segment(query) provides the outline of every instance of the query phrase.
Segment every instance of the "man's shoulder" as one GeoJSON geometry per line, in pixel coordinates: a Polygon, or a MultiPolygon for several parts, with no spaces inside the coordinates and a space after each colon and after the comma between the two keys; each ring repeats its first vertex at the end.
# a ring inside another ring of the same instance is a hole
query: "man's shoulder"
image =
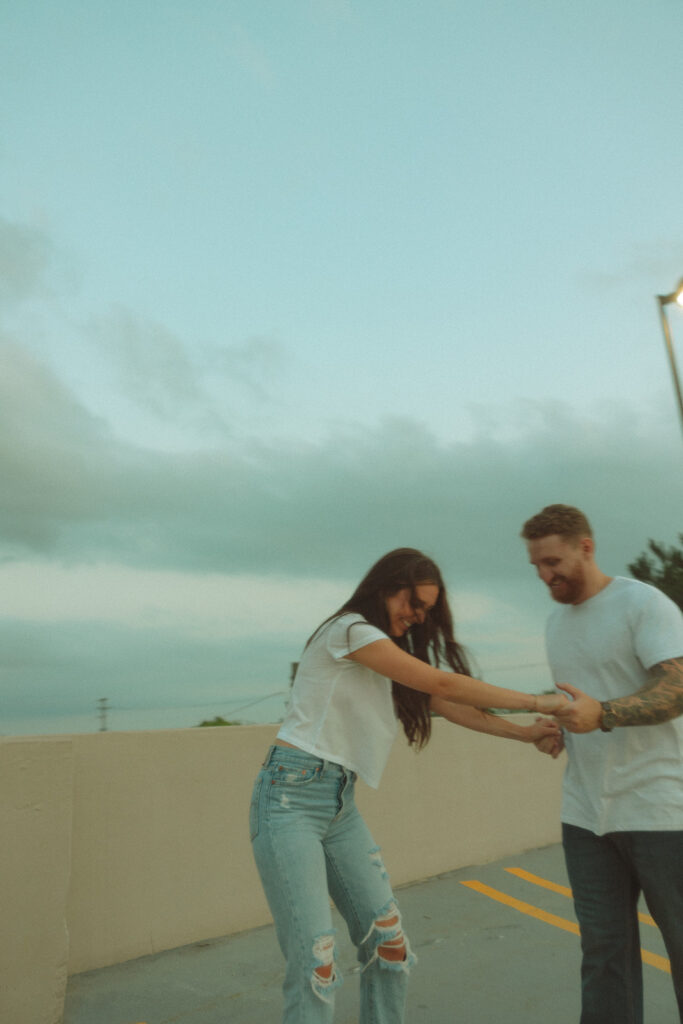
{"type": "Polygon", "coordinates": [[[616,576],[611,584],[615,587],[614,594],[615,598],[630,602],[636,607],[652,605],[670,606],[674,608],[678,607],[673,600],[666,595],[662,590],[651,584],[628,577],[616,576]]]}
{"type": "Polygon", "coordinates": [[[655,586],[629,577],[615,576],[606,587],[592,598],[578,605],[556,605],[551,611],[547,620],[547,628],[559,627],[563,622],[582,621],[587,617],[591,618],[617,615],[622,617],[661,610],[675,617],[680,614],[680,609],[668,596],[655,586]]]}
{"type": "Polygon", "coordinates": [[[637,601],[647,601],[652,599],[656,599],[656,595],[661,593],[654,586],[632,578],[623,576],[615,576],[612,580],[611,584],[606,588],[606,594],[617,599],[625,599],[637,601]]]}

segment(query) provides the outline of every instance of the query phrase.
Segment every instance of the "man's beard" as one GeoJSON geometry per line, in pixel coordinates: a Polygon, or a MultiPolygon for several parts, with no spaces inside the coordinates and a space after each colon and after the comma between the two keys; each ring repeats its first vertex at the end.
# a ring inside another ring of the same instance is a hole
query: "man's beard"
{"type": "Polygon", "coordinates": [[[556,587],[549,586],[552,599],[558,603],[569,604],[573,604],[580,598],[584,588],[584,575],[580,568],[570,577],[557,577],[556,582],[560,585],[556,587]]]}

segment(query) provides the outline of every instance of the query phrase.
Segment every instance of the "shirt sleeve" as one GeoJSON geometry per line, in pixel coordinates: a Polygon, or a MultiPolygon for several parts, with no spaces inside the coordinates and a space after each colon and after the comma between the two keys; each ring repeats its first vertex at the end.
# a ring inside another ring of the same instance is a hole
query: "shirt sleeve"
{"type": "Polygon", "coordinates": [[[677,605],[660,591],[653,587],[648,587],[647,600],[643,601],[634,618],[634,642],[638,657],[645,669],[649,669],[660,662],[683,656],[683,615],[677,605]]]}
{"type": "Polygon", "coordinates": [[[327,632],[326,643],[327,649],[333,658],[338,659],[343,658],[357,650],[375,641],[388,639],[387,635],[381,630],[359,617],[352,615],[344,615],[332,622],[327,632]]]}

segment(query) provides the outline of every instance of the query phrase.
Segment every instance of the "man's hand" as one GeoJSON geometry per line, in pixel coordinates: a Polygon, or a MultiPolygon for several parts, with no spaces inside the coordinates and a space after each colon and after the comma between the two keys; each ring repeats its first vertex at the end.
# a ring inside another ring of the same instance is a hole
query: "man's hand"
{"type": "Polygon", "coordinates": [[[603,710],[599,701],[567,683],[557,683],[557,688],[566,692],[573,699],[553,713],[562,727],[573,733],[585,733],[593,731],[600,727],[603,710]]]}
{"type": "Polygon", "coordinates": [[[536,704],[535,711],[544,714],[550,714],[557,715],[558,710],[563,708],[569,704],[568,698],[564,694],[556,693],[544,694],[536,695],[536,704]]]}

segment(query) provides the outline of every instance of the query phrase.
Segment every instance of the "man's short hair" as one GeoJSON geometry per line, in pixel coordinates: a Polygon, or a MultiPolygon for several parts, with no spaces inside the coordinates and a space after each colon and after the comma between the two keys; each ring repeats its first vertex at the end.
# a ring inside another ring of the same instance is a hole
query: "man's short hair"
{"type": "Polygon", "coordinates": [[[548,536],[557,535],[566,540],[577,540],[583,537],[593,537],[592,529],[585,514],[575,507],[561,504],[554,504],[546,507],[540,512],[525,522],[520,535],[526,540],[534,540],[543,538],[548,536]]]}

